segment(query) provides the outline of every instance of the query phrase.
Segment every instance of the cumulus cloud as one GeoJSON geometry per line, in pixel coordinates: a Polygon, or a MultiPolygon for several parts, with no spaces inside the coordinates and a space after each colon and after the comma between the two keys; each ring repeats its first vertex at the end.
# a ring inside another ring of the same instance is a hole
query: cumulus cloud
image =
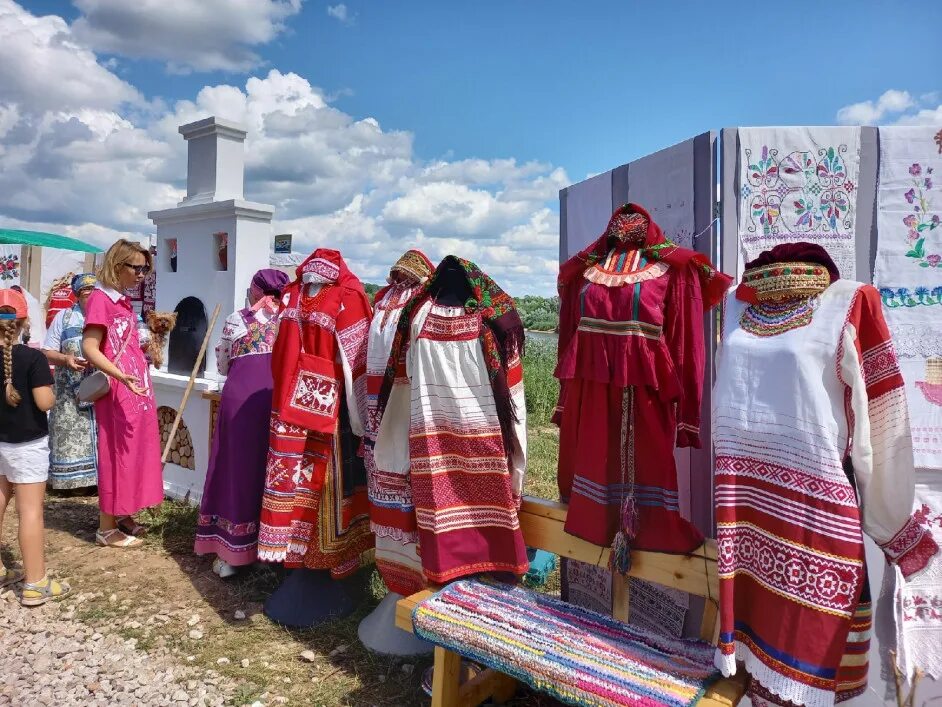
{"type": "Polygon", "coordinates": [[[52,77],[35,74],[35,86],[15,92],[0,80],[0,224],[63,233],[105,246],[119,236],[143,238],[154,231],[146,212],[173,206],[185,196],[186,146],[176,127],[214,114],[246,125],[246,198],[275,205],[274,233],[294,233],[295,250],[309,252],[318,247],[340,248],[354,272],[367,281],[382,282],[395,258],[408,247],[422,247],[435,262],[451,252],[476,261],[513,294],[553,293],[556,269],[558,217],[554,209],[558,190],[569,182],[564,170],[542,162],[520,162],[511,158],[422,161],[414,154],[412,133],[385,129],[375,118],[351,116],[337,109],[323,92],[300,75],[273,70],[240,82],[205,86],[192,97],[167,106],[157,100],[141,107],[141,97],[84,47],[70,40],[69,28],[60,18],[37,18],[3,0],[3,22],[15,17],[19,27],[42,27],[48,40],[22,43],[18,59],[24,67],[51,60],[44,54],[55,49],[60,72],[52,77]],[[60,85],[56,77],[79,66],[104,89],[97,96],[60,85]],[[51,102],[46,94],[71,90],[51,102]]]}
{"type": "Polygon", "coordinates": [[[327,15],[337,20],[343,24],[353,24],[355,17],[349,13],[349,10],[346,4],[341,3],[336,5],[328,5],[326,11],[327,11],[327,15]]]}
{"type": "Polygon", "coordinates": [[[39,113],[49,110],[112,109],[126,103],[141,102],[141,96],[135,88],[98,63],[94,54],[77,43],[70,28],[62,18],[55,16],[36,17],[10,0],[0,0],[0,104],[21,106],[26,110],[39,113]]]}
{"type": "Polygon", "coordinates": [[[133,58],[153,59],[165,62],[171,72],[182,73],[193,71],[245,71],[259,66],[260,59],[254,48],[269,43],[285,30],[285,21],[301,11],[301,0],[146,0],[74,0],[82,15],[71,25],[76,37],[96,51],[133,58]]]}
{"type": "Polygon", "coordinates": [[[839,123],[852,125],[935,125],[942,122],[942,100],[937,92],[927,93],[915,98],[907,91],[892,89],[886,91],[876,100],[869,100],[842,107],[836,115],[839,123]]]}

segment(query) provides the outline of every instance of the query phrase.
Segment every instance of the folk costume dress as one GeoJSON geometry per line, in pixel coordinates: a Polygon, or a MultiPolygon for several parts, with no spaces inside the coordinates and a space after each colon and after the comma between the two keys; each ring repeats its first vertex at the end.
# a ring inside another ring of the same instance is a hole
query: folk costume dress
{"type": "Polygon", "coordinates": [[[670,243],[642,207],[627,203],[615,212],[604,235],[562,266],[559,279],[560,307],[559,357],[555,373],[562,387],[553,421],[561,427],[558,479],[561,498],[569,504],[565,531],[604,547],[616,541],[612,568],[625,572],[630,561],[629,548],[680,553],[693,550],[703,542],[703,535],[680,514],[677,475],[673,454],[675,446],[700,448],[699,423],[704,367],[704,312],[717,305],[730,280],[701,255],[670,243]]]}
{"type": "Polygon", "coordinates": [[[526,416],[520,358],[524,339],[523,325],[510,297],[472,263],[449,255],[419,294],[404,309],[390,353],[379,403],[381,423],[375,448],[376,466],[393,471],[408,471],[412,489],[423,572],[428,582],[441,583],[479,573],[494,572],[524,575],[529,565],[517,514],[522,493],[526,462],[526,416]],[[404,356],[408,385],[395,385],[400,362],[404,356]],[[462,307],[437,304],[450,294],[466,299],[462,307]],[[447,272],[461,293],[443,291],[447,272]]]}
{"type": "MultiPolygon", "coordinates": [[[[364,443],[364,459],[367,467],[371,525],[375,538],[375,558],[377,568],[390,591],[406,596],[421,590],[425,585],[418,549],[416,518],[408,469],[391,471],[376,465],[374,447],[380,424],[378,401],[392,345],[403,310],[421,290],[434,268],[425,255],[416,250],[410,250],[392,267],[390,275],[391,284],[377,292],[374,301],[374,313],[370,328],[367,361],[367,402],[368,410],[364,443]]],[[[406,426],[395,435],[402,444],[408,444],[408,418],[402,417],[396,421],[406,426]]],[[[408,387],[409,383],[401,361],[395,384],[408,387]]]]}
{"type": "MultiPolygon", "coordinates": [[[[216,351],[217,369],[222,376],[227,376],[214,431],[209,464],[201,502],[194,547],[195,554],[214,554],[232,566],[244,566],[256,562],[260,512],[265,482],[269,440],[268,425],[272,408],[272,354],[278,331],[278,301],[266,296],[254,307],[235,312],[227,319],[216,351]]],[[[282,285],[286,284],[287,276],[280,272],[272,270],[283,278],[282,285]]]]}
{"type": "MultiPolygon", "coordinates": [[[[65,366],[56,366],[54,370],[55,404],[49,414],[50,460],[49,486],[58,490],[91,487],[97,485],[97,432],[93,404],[80,403],[77,398],[78,387],[86,374],[82,371],[74,371],[65,366]]],[[[78,303],[57,313],[46,333],[44,348],[64,354],[70,354],[78,358],[84,358],[81,346],[85,317],[78,303]]]]}
{"type": "Polygon", "coordinates": [[[279,317],[279,331],[272,357],[274,384],[267,469],[259,533],[259,559],[283,563],[287,566],[330,570],[335,579],[345,577],[359,569],[361,554],[373,547],[373,537],[370,531],[365,468],[360,450],[366,416],[366,356],[371,307],[359,279],[350,272],[338,251],[320,248],[298,267],[296,280],[286,287],[279,317]],[[335,389],[341,412],[332,433],[318,433],[283,420],[281,411],[302,351],[335,362],[335,389]]]}
{"type": "Polygon", "coordinates": [[[752,676],[751,692],[754,702],[825,707],[863,692],[866,686],[870,620],[862,531],[871,536],[907,578],[921,571],[937,550],[936,543],[911,513],[914,494],[913,452],[903,383],[876,288],[839,279],[837,268],[820,245],[785,243],[748,264],[741,287],[727,294],[713,397],[713,425],[716,454],[715,479],[721,634],[715,662],[725,675],[736,673],[738,660],[752,676]]]}
{"type": "Polygon", "coordinates": [[[148,365],[142,350],[137,317],[128,298],[112,288],[105,287],[99,283],[86,303],[85,327],[98,326],[106,330],[102,343],[102,353],[124,373],[134,376],[145,393],[138,396],[125,385],[113,382],[108,393],[94,403],[97,427],[99,507],[103,513],[117,516],[132,515],[144,508],[159,505],[163,499],[162,465],[156,406],[148,365]],[[117,361],[115,356],[128,336],[130,341],[117,361]]]}

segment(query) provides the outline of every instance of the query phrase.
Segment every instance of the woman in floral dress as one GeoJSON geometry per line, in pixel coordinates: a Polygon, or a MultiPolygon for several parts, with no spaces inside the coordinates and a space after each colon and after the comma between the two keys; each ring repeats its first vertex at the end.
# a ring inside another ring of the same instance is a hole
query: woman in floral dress
{"type": "Polygon", "coordinates": [[[97,483],[97,437],[93,405],[78,403],[77,390],[87,367],[81,348],[87,302],[98,281],[92,273],[78,274],[72,278],[70,287],[76,298],[74,306],[59,311],[50,324],[44,344],[44,353],[54,369],[56,403],[49,415],[50,441],[50,467],[49,484],[52,489],[67,490],[94,487],[97,483]]]}

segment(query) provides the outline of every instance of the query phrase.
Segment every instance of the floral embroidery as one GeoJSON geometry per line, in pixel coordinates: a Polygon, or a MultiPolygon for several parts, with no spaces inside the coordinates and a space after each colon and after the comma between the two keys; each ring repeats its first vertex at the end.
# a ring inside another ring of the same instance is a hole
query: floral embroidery
{"type": "Polygon", "coordinates": [[[19,280],[20,275],[19,266],[19,256],[15,254],[5,254],[0,260],[0,280],[19,280]]]}
{"type": "Polygon", "coordinates": [[[779,302],[767,302],[751,305],[744,310],[740,318],[740,324],[742,329],[756,336],[765,337],[773,336],[806,326],[811,323],[814,309],[809,299],[800,298],[787,300],[779,302]]]}
{"type": "Polygon", "coordinates": [[[913,186],[903,195],[908,204],[912,206],[913,213],[907,214],[903,219],[903,223],[907,228],[907,241],[910,249],[905,256],[914,259],[923,268],[942,266],[942,251],[930,253],[926,252],[926,236],[941,225],[939,214],[930,214],[931,206],[928,193],[933,187],[933,167],[926,168],[924,174],[922,166],[918,163],[913,163],[909,169],[913,186]]]}
{"type": "Polygon", "coordinates": [[[888,288],[884,287],[879,289],[884,307],[890,308],[907,307],[914,307],[922,305],[935,305],[942,304],[942,285],[931,289],[927,287],[917,287],[911,291],[909,288],[888,288]]]}

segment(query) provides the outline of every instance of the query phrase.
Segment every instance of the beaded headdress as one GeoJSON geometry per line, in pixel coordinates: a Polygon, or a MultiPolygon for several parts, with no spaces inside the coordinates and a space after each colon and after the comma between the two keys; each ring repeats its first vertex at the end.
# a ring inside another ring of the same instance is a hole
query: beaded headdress
{"type": "Polygon", "coordinates": [[[435,268],[429,259],[420,251],[416,249],[410,249],[404,253],[394,265],[390,268],[390,274],[398,272],[420,283],[424,283],[430,276],[435,268]]]}
{"type": "Polygon", "coordinates": [[[755,302],[773,302],[787,299],[812,297],[821,293],[831,284],[831,277],[826,267],[820,264],[804,262],[793,262],[789,263],[775,263],[752,268],[744,272],[741,288],[751,290],[755,302]]]}

